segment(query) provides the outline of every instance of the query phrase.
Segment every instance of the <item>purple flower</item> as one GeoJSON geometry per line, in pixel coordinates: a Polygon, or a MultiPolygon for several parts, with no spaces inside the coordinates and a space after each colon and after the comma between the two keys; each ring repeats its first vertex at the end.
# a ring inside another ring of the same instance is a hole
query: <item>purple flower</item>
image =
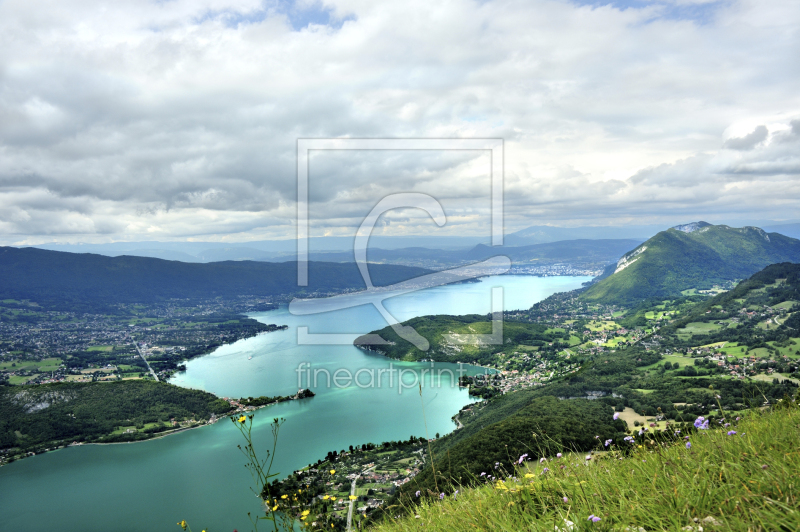
{"type": "Polygon", "coordinates": [[[588,520],[590,520],[595,523],[600,521],[602,519],[592,514],[588,518],[588,520]]]}
{"type": "Polygon", "coordinates": [[[676,437],[678,434],[679,436],[681,432],[680,430],[676,430],[675,433],[676,437]]]}
{"type": "Polygon", "coordinates": [[[562,500],[563,500],[564,503],[567,503],[568,501],[568,499],[565,495],[562,500]]]}
{"type": "Polygon", "coordinates": [[[519,457],[518,464],[521,464],[525,459],[528,455],[527,453],[519,457]]]}
{"type": "Polygon", "coordinates": [[[728,431],[727,435],[732,436],[732,435],[736,435],[737,433],[736,431],[730,430],[732,431],[728,431]]]}
{"type": "Polygon", "coordinates": [[[691,444],[688,440],[686,443],[686,448],[689,449],[693,446],[691,444]]]}
{"type": "Polygon", "coordinates": [[[540,457],[539,463],[544,463],[546,460],[546,458],[542,457],[541,459],[540,457]]]}
{"type": "Polygon", "coordinates": [[[439,498],[441,500],[443,500],[445,496],[445,494],[444,493],[440,493],[439,498]]]}
{"type": "Polygon", "coordinates": [[[730,423],[725,423],[724,426],[726,428],[730,426],[730,423]]]}
{"type": "Polygon", "coordinates": [[[454,494],[453,495],[454,499],[456,498],[459,492],[459,490],[455,490],[454,494]]]}
{"type": "Polygon", "coordinates": [[[708,428],[709,422],[702,415],[695,420],[694,425],[697,429],[703,430],[707,430],[709,427],[708,428]]]}
{"type": "Polygon", "coordinates": [[[484,473],[483,471],[480,476],[482,477],[486,475],[485,471],[484,473]]]}
{"type": "Polygon", "coordinates": [[[559,458],[563,457],[562,456],[562,453],[557,453],[556,457],[559,458]]]}
{"type": "Polygon", "coordinates": [[[624,436],[624,441],[626,441],[631,444],[633,444],[635,441],[633,437],[631,436],[626,436],[625,438],[624,436]]]}
{"type": "Polygon", "coordinates": [[[739,421],[741,418],[737,416],[735,419],[737,421],[739,421]]]}
{"type": "Polygon", "coordinates": [[[544,469],[543,467],[542,474],[543,474],[549,471],[549,468],[545,467],[544,469]]]}
{"type": "Polygon", "coordinates": [[[609,439],[604,441],[604,447],[608,447],[613,441],[613,439],[609,439]]]}
{"type": "Polygon", "coordinates": [[[619,418],[619,413],[615,412],[613,415],[613,419],[616,420],[619,418]]]}

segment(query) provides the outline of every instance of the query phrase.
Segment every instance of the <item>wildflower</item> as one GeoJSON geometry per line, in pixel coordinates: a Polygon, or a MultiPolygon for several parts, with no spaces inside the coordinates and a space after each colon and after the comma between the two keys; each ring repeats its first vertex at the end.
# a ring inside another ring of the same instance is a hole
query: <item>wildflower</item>
{"type": "Polygon", "coordinates": [[[421,493],[418,489],[418,491],[416,491],[415,496],[418,497],[419,497],[421,493]]]}
{"type": "Polygon", "coordinates": [[[547,460],[543,457],[542,457],[539,462],[540,463],[542,463],[546,461],[547,460]]]}
{"type": "Polygon", "coordinates": [[[690,442],[688,440],[686,443],[686,447],[687,449],[691,449],[692,446],[690,442]]]}
{"type": "Polygon", "coordinates": [[[246,416],[243,415],[238,418],[238,422],[244,424],[246,420],[246,416]]]}
{"type": "Polygon", "coordinates": [[[310,514],[310,510],[305,510],[300,514],[303,516],[308,516],[310,514]]]}
{"type": "Polygon", "coordinates": [[[730,426],[730,423],[725,423],[724,426],[726,428],[730,426]]]}
{"type": "Polygon", "coordinates": [[[527,478],[532,478],[535,476],[533,475],[534,474],[528,473],[524,475],[526,479],[527,478]]]}
{"type": "Polygon", "coordinates": [[[180,521],[182,522],[176,523],[184,530],[186,530],[187,526],[187,524],[185,520],[180,521]]]}
{"type": "Polygon", "coordinates": [[[761,466],[762,470],[764,470],[768,469],[769,466],[765,464],[761,466]]]}
{"type": "Polygon", "coordinates": [[[595,523],[600,521],[602,519],[598,517],[594,516],[593,514],[588,517],[588,520],[590,520],[595,523]]]}
{"type": "Polygon", "coordinates": [[[456,498],[459,492],[459,490],[455,490],[454,494],[453,495],[454,498],[456,498]]]}
{"type": "Polygon", "coordinates": [[[591,455],[586,455],[585,460],[590,460],[592,458],[591,455]]]}
{"type": "Polygon", "coordinates": [[[557,453],[556,457],[559,458],[563,457],[562,456],[562,453],[557,453]]]}
{"type": "MultiPolygon", "coordinates": [[[[324,495],[323,498],[323,500],[327,500],[331,497],[328,495],[324,495]]],[[[419,493],[418,491],[417,493],[419,493]]]]}
{"type": "Polygon", "coordinates": [[[549,471],[549,468],[545,467],[544,469],[543,467],[542,474],[543,474],[549,471]]]}
{"type": "Polygon", "coordinates": [[[604,441],[604,447],[608,447],[613,441],[613,439],[609,439],[604,441]]]}
{"type": "Polygon", "coordinates": [[[635,440],[634,439],[632,436],[626,436],[624,439],[624,441],[626,441],[630,443],[631,444],[633,444],[635,440]]]}
{"type": "Polygon", "coordinates": [[[613,419],[616,420],[619,418],[619,413],[617,412],[616,411],[613,415],[613,419]]]}
{"type": "Polygon", "coordinates": [[[285,494],[280,497],[283,499],[287,499],[288,497],[289,496],[285,494]]]}
{"type": "Polygon", "coordinates": [[[333,475],[334,475],[336,471],[332,469],[331,471],[330,469],[330,474],[333,475]]]}
{"type": "Polygon", "coordinates": [[[694,424],[695,428],[702,430],[707,430],[708,428],[708,420],[706,420],[703,416],[699,416],[695,421],[694,424]]]}
{"type": "Polygon", "coordinates": [[[485,471],[484,473],[483,471],[480,476],[482,477],[486,475],[485,471]]]}
{"type": "Polygon", "coordinates": [[[737,421],[739,421],[741,418],[737,416],[735,419],[737,421]]]}
{"type": "Polygon", "coordinates": [[[520,464],[524,461],[527,456],[528,458],[528,453],[521,455],[518,461],[518,464],[520,464]]]}
{"type": "Polygon", "coordinates": [[[562,499],[564,503],[567,503],[568,501],[568,499],[565,495],[562,499]]]}
{"type": "Polygon", "coordinates": [[[439,498],[441,500],[443,500],[445,496],[445,494],[444,493],[440,493],[439,498]]]}
{"type": "Polygon", "coordinates": [[[730,430],[732,431],[728,431],[727,435],[732,436],[732,435],[736,435],[737,433],[736,431],[730,430]]]}
{"type": "Polygon", "coordinates": [[[676,430],[675,433],[676,437],[678,434],[679,436],[681,432],[680,430],[676,430]]]}
{"type": "Polygon", "coordinates": [[[278,505],[276,503],[276,505],[272,507],[272,511],[274,512],[278,509],[278,505]]]}
{"type": "Polygon", "coordinates": [[[654,428],[655,426],[656,428],[656,424],[654,423],[650,423],[650,425],[649,426],[654,428]]]}

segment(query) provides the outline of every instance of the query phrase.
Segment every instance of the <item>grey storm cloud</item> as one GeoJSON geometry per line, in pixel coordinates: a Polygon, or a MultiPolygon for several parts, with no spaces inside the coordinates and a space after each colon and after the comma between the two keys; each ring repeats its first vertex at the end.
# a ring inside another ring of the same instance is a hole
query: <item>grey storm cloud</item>
{"type": "MultiPolygon", "coordinates": [[[[778,0],[742,0],[706,6],[702,20],[667,17],[659,6],[589,6],[556,0],[428,3],[421,0],[380,3],[334,0],[290,12],[256,0],[185,0],[100,4],[93,0],[10,0],[0,3],[0,239],[6,242],[199,238],[242,240],[292,236],[295,212],[297,138],[505,138],[505,213],[507,228],[561,221],[581,223],[710,212],[731,213],[768,208],[778,218],[797,211],[797,140],[800,136],[800,78],[784,66],[797,60],[799,11],[778,0]],[[308,9],[322,9],[330,16],[328,25],[302,19],[308,9]],[[729,127],[741,133],[722,142],[729,127]]],[[[489,159],[486,153],[335,152],[313,154],[310,165],[311,226],[332,234],[350,233],[382,196],[396,192],[425,192],[440,200],[449,218],[444,233],[485,234],[489,218],[489,159]]],[[[433,228],[426,214],[410,209],[385,214],[380,226],[397,234],[423,233],[433,228]]]]}

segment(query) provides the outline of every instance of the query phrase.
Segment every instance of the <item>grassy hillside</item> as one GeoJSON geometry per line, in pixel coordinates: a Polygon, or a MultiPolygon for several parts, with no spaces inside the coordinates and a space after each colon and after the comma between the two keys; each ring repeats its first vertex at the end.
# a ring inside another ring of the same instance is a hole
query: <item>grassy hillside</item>
{"type": "MultiPolygon", "coordinates": [[[[269,296],[332,291],[365,287],[355,263],[346,264],[309,262],[309,287],[298,288],[296,262],[275,263],[244,261],[234,261],[200,264],[130,256],[110,257],[92,254],[79,254],[28,248],[0,247],[0,299],[29,299],[40,303],[83,302],[124,303],[161,301],[173,298],[206,299],[218,297],[230,298],[244,295],[269,296]]],[[[391,265],[371,265],[370,269],[375,286],[389,285],[421,275],[429,271],[419,268],[391,265]]]]}
{"type": "Polygon", "coordinates": [[[637,437],[634,444],[616,440],[609,446],[610,452],[598,452],[587,462],[582,455],[570,454],[558,459],[552,452],[545,463],[528,463],[516,470],[508,471],[506,480],[486,481],[480,487],[447,494],[442,501],[436,493],[421,493],[421,504],[399,503],[384,521],[375,525],[373,529],[380,532],[477,530],[530,531],[640,531],[654,530],[679,531],[800,531],[800,483],[796,474],[800,467],[797,443],[800,439],[800,411],[793,401],[766,412],[750,412],[740,420],[732,414],[728,420],[732,425],[711,430],[686,431],[676,437],[659,434],[637,437]]]}
{"type": "Polygon", "coordinates": [[[800,241],[775,233],[767,233],[756,227],[735,228],[709,225],[701,222],[686,230],[672,229],[661,232],[624,256],[619,262],[615,273],[589,287],[581,297],[586,301],[601,301],[607,304],[629,304],[646,299],[674,297],[688,289],[705,289],[746,278],[771,264],[783,262],[800,262],[800,241]]]}
{"type": "Polygon", "coordinates": [[[596,438],[621,440],[625,435],[626,426],[622,420],[612,420],[613,408],[603,403],[581,399],[563,401],[553,397],[541,397],[532,400],[503,419],[462,438],[454,445],[446,447],[438,446],[435,450],[436,481],[431,467],[427,467],[405,487],[406,494],[419,490],[437,490],[451,492],[460,484],[466,484],[483,472],[496,474],[495,463],[507,468],[523,454],[528,454],[532,460],[564,450],[588,451],[598,443],[596,438]]]}

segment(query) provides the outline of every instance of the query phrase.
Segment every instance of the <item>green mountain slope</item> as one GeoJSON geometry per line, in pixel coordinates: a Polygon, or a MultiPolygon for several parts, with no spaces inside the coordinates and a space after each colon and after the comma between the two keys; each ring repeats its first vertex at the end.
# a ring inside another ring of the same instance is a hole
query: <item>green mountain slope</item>
{"type": "MultiPolygon", "coordinates": [[[[302,292],[297,285],[296,262],[273,263],[246,261],[232,261],[200,264],[130,256],[110,257],[92,254],[71,253],[28,248],[0,247],[0,298],[29,299],[37,302],[58,304],[63,302],[122,303],[163,301],[172,298],[188,298],[207,299],[219,297],[290,295],[302,292]]],[[[308,293],[365,287],[355,263],[344,264],[309,262],[309,285],[301,290],[308,293]]],[[[373,281],[378,286],[392,284],[428,273],[426,269],[393,265],[370,265],[373,281]]]]}
{"type": "Polygon", "coordinates": [[[650,298],[673,297],[688,289],[708,289],[720,284],[748,277],[771,264],[782,262],[800,262],[800,241],[777,233],[768,233],[756,227],[732,228],[724,225],[714,226],[701,221],[661,232],[627,254],[618,262],[615,273],[591,286],[580,296],[587,301],[601,301],[607,304],[628,304],[650,298]]]}

